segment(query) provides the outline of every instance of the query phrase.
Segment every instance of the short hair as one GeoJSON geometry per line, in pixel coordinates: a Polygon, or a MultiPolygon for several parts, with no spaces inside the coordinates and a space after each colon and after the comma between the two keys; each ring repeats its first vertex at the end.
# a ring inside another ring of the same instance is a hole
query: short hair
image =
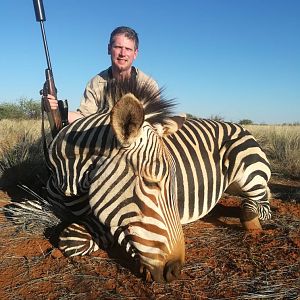
{"type": "Polygon", "coordinates": [[[138,35],[135,30],[129,27],[124,26],[120,26],[120,27],[115,28],[112,32],[110,36],[110,44],[112,45],[114,37],[119,34],[124,34],[128,39],[133,40],[135,44],[135,48],[138,49],[139,45],[139,40],[138,35]]]}

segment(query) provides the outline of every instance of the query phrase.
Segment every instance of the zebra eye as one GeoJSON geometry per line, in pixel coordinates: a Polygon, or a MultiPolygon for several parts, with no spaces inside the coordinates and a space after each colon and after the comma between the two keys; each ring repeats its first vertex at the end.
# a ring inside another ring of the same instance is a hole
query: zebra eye
{"type": "Polygon", "coordinates": [[[159,181],[154,179],[154,180],[152,179],[143,177],[143,181],[146,186],[150,188],[159,188],[159,181]]]}

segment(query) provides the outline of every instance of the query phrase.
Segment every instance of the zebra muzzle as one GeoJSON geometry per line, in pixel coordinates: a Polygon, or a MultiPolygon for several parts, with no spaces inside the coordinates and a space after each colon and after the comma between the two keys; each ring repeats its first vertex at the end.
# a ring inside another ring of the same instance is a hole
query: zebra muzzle
{"type": "Polygon", "coordinates": [[[166,282],[170,282],[178,278],[181,274],[182,267],[182,263],[178,260],[172,260],[168,262],[167,262],[164,268],[164,270],[163,275],[166,282]]]}
{"type": "Polygon", "coordinates": [[[167,262],[163,268],[159,267],[150,270],[146,267],[145,266],[141,266],[140,271],[143,275],[144,280],[147,282],[151,282],[152,280],[158,282],[170,282],[177,279],[181,274],[182,267],[182,263],[178,260],[172,260],[168,262],[167,262]]]}

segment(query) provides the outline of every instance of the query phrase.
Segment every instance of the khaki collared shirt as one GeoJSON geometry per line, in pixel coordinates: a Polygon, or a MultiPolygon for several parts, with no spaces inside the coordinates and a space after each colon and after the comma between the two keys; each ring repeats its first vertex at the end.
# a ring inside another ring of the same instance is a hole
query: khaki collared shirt
{"type": "MultiPolygon", "coordinates": [[[[104,98],[104,90],[108,80],[110,79],[109,72],[109,67],[95,76],[89,81],[87,85],[82,98],[81,99],[80,107],[77,111],[81,113],[84,117],[95,113],[102,110],[108,106],[104,98]]],[[[157,83],[150,77],[138,69],[133,67],[136,73],[136,77],[139,83],[143,83],[147,82],[154,85],[158,89],[157,83]]]]}

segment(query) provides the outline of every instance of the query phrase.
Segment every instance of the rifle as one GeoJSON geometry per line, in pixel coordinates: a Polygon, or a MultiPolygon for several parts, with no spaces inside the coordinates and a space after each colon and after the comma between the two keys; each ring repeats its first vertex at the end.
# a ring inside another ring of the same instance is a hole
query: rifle
{"type": "Polygon", "coordinates": [[[54,80],[50,58],[44,25],[44,21],[46,20],[44,9],[43,2],[42,0],[33,0],[34,9],[35,11],[36,21],[40,23],[43,42],[47,63],[47,69],[45,69],[45,74],[46,80],[44,84],[43,89],[39,92],[42,96],[42,111],[45,110],[47,114],[50,125],[51,132],[53,139],[57,134],[64,126],[68,125],[68,105],[67,100],[58,100],[58,109],[52,110],[48,101],[46,98],[48,94],[53,95],[57,100],[57,90],[55,86],[54,80]]]}

